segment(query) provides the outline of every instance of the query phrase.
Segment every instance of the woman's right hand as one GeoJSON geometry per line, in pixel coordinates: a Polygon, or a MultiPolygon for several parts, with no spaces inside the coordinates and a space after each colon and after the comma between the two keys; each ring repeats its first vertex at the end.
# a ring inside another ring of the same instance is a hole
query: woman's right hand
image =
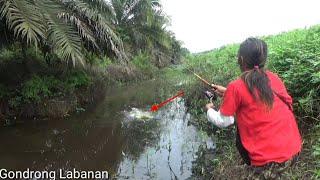
{"type": "Polygon", "coordinates": [[[226,88],[222,86],[213,84],[211,86],[214,88],[212,90],[221,97],[223,96],[226,90],[226,88]]]}

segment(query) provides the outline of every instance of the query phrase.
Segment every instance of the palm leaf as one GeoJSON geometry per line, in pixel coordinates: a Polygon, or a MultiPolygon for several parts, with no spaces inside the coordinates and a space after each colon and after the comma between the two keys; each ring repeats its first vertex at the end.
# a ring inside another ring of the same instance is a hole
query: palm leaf
{"type": "Polygon", "coordinates": [[[120,62],[125,63],[128,61],[126,54],[125,54],[122,41],[114,31],[113,29],[113,25],[111,23],[105,15],[100,13],[96,10],[91,8],[90,5],[85,2],[85,1],[75,0],[70,3],[68,7],[72,10],[74,11],[85,19],[92,25],[95,30],[96,34],[99,39],[100,40],[110,45],[111,48],[113,52],[117,55],[120,62]]]}
{"type": "Polygon", "coordinates": [[[1,13],[1,17],[6,19],[6,22],[9,28],[13,30],[15,36],[26,40],[28,44],[34,43],[36,47],[44,36],[45,29],[43,25],[43,18],[37,6],[36,6],[27,0],[2,0],[1,13]]]}
{"type": "Polygon", "coordinates": [[[90,5],[91,9],[95,9],[97,11],[101,14],[105,14],[108,18],[109,17],[110,22],[111,21],[113,21],[116,14],[116,13],[112,5],[111,1],[101,0],[84,0],[82,1],[89,5],[90,5]]]}
{"type": "Polygon", "coordinates": [[[94,36],[94,34],[88,25],[79,18],[75,16],[65,12],[62,12],[58,14],[58,17],[63,19],[67,22],[69,22],[75,25],[78,30],[79,33],[82,37],[83,38],[90,43],[96,48],[99,49],[99,47],[94,36]]]}
{"type": "Polygon", "coordinates": [[[49,42],[53,44],[53,51],[61,58],[65,60],[72,60],[73,65],[75,66],[77,61],[80,61],[81,64],[84,65],[84,59],[82,51],[82,43],[81,38],[78,34],[74,27],[61,21],[62,20],[58,18],[59,10],[64,9],[59,4],[52,1],[46,0],[41,1],[43,2],[38,2],[44,15],[44,17],[47,23],[47,38],[49,42]]]}

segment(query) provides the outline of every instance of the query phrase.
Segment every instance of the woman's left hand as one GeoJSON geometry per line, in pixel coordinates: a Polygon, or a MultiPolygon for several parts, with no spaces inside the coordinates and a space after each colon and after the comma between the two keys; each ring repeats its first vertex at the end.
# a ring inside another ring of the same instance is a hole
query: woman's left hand
{"type": "Polygon", "coordinates": [[[213,109],[215,107],[213,103],[210,103],[206,104],[206,108],[208,111],[211,107],[213,109]]]}

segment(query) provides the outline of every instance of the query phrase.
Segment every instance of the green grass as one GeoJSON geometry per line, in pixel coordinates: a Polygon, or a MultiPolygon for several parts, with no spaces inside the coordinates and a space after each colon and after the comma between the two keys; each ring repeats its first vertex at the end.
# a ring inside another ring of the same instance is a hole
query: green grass
{"type": "MultiPolygon", "coordinates": [[[[320,124],[320,26],[315,26],[308,29],[300,29],[287,32],[272,36],[260,37],[267,42],[269,49],[269,54],[267,68],[276,73],[282,78],[290,94],[294,100],[294,109],[299,125],[303,132],[304,142],[304,148],[301,154],[301,159],[296,166],[289,169],[286,176],[292,179],[312,179],[320,178],[320,151],[319,126],[312,128],[315,124],[320,124]]],[[[187,69],[191,69],[206,79],[214,83],[226,86],[231,81],[239,77],[240,71],[237,62],[237,52],[240,44],[231,44],[211,51],[202,53],[189,55],[182,65],[175,69],[166,71],[167,75],[173,79],[175,78],[171,76],[178,76],[180,79],[189,78],[188,84],[184,87],[187,91],[186,100],[190,112],[197,117],[194,123],[201,129],[214,134],[217,144],[217,154],[213,159],[209,159],[210,166],[214,166],[214,170],[209,168],[203,175],[209,178],[213,176],[217,178],[237,178],[248,173],[244,167],[240,164],[241,160],[235,147],[234,141],[235,137],[231,130],[218,130],[209,125],[204,116],[204,112],[203,108],[207,100],[201,96],[201,91],[204,87],[202,83],[194,78],[190,78],[190,74],[187,69]]],[[[208,162],[203,164],[208,167],[208,162]]],[[[199,166],[204,165],[200,163],[199,166]]]]}

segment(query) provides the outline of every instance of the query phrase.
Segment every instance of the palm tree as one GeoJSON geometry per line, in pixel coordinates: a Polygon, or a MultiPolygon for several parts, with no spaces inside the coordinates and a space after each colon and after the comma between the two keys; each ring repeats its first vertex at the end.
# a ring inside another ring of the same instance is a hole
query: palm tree
{"type": "Polygon", "coordinates": [[[111,2],[115,12],[116,22],[121,35],[123,40],[127,42],[132,44],[137,50],[146,49],[150,49],[148,50],[159,48],[166,49],[170,48],[169,45],[170,40],[166,31],[165,26],[168,22],[167,18],[162,11],[161,6],[158,0],[111,0],[111,2]]]}
{"type": "Polygon", "coordinates": [[[124,52],[122,41],[115,32],[113,19],[114,11],[108,2],[101,0],[14,0],[0,0],[0,17],[5,20],[7,28],[11,30],[16,38],[28,44],[36,47],[49,45],[52,52],[62,59],[67,61],[71,60],[74,66],[78,62],[85,64],[83,49],[96,50],[106,52],[110,50],[117,56],[121,63],[127,63],[127,58],[124,52]]]}

